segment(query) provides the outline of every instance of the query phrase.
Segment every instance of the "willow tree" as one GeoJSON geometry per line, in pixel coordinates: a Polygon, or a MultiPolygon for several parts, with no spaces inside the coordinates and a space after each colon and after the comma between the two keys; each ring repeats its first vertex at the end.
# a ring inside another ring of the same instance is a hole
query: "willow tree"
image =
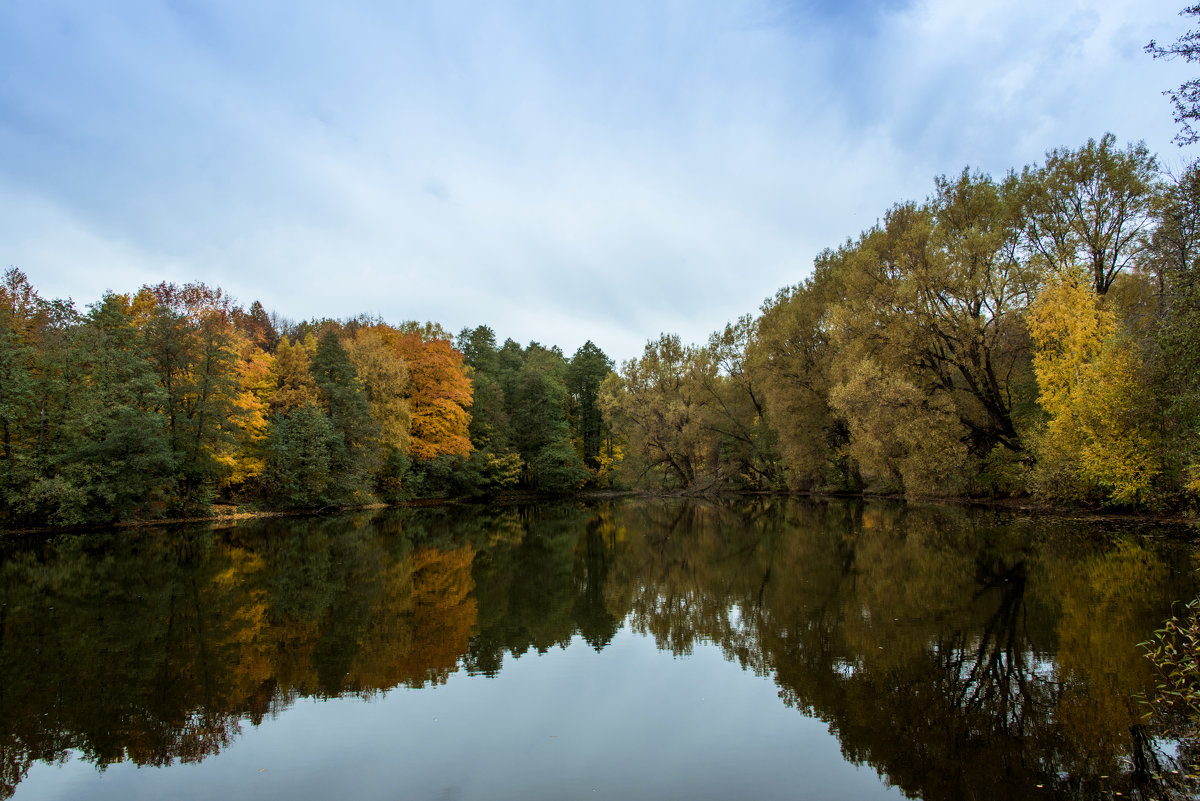
{"type": "Polygon", "coordinates": [[[778,436],[767,420],[766,396],[758,375],[747,368],[747,350],[756,333],[756,322],[747,314],[710,336],[707,346],[696,350],[692,375],[703,403],[702,426],[713,435],[718,467],[724,477],[738,485],[756,489],[775,489],[782,484],[782,467],[777,449],[778,436]]]}
{"type": "Polygon", "coordinates": [[[830,308],[844,295],[842,273],[845,254],[845,250],[826,250],[816,258],[812,277],[800,284],[782,289],[764,303],[752,337],[746,346],[744,369],[762,397],[762,404],[778,439],[778,447],[790,485],[804,489],[829,486],[847,487],[857,483],[843,454],[849,434],[844,421],[829,405],[830,373],[835,352],[828,326],[830,308]]]}
{"type": "Polygon", "coordinates": [[[834,408],[846,416],[851,436],[850,450],[865,458],[866,426],[893,417],[905,424],[877,430],[891,438],[874,450],[896,466],[888,471],[897,479],[900,462],[921,450],[920,469],[910,463],[908,484],[917,479],[927,491],[960,491],[967,458],[978,460],[1021,454],[1026,449],[1017,416],[1032,405],[1034,389],[1027,356],[1027,336],[1021,319],[1038,279],[1019,255],[1017,184],[1011,180],[999,185],[989,177],[966,169],[957,178],[936,178],[935,193],[926,204],[902,203],[844,253],[844,299],[830,311],[830,328],[837,353],[834,362],[835,383],[830,395],[834,408]],[[929,435],[940,437],[940,445],[930,449],[929,435]],[[886,384],[871,378],[885,374],[886,384]],[[903,431],[913,432],[904,442],[903,431]],[[927,424],[929,436],[920,433],[927,424]]]}
{"type": "Polygon", "coordinates": [[[601,387],[600,403],[606,419],[616,435],[628,443],[630,456],[626,464],[639,481],[655,480],[687,489],[704,476],[710,462],[710,437],[703,424],[705,399],[695,379],[694,349],[683,345],[678,336],[663,334],[658,340],[647,343],[642,357],[624,362],[620,371],[609,376],[601,387]]]}

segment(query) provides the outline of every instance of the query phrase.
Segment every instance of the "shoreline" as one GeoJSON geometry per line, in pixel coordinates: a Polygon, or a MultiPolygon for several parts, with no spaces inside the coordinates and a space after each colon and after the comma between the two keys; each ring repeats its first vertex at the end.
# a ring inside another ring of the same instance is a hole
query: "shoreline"
{"type": "Polygon", "coordinates": [[[184,517],[132,520],[115,523],[71,526],[46,526],[0,529],[0,536],[30,536],[114,529],[126,529],[206,523],[238,522],[270,518],[326,516],[372,510],[418,508],[457,505],[507,505],[574,500],[591,501],[630,497],[655,498],[673,498],[714,501],[721,498],[740,497],[782,497],[818,500],[845,500],[898,502],[910,506],[980,508],[1054,519],[1100,522],[1153,523],[1191,527],[1200,526],[1200,518],[1177,512],[1122,511],[1058,505],[1029,498],[969,498],[959,497],[907,499],[903,495],[808,491],[722,491],[708,492],[633,490],[594,490],[565,495],[550,495],[533,492],[511,492],[485,498],[430,498],[390,503],[376,503],[356,506],[298,510],[241,510],[235,505],[215,504],[213,514],[184,517]]]}

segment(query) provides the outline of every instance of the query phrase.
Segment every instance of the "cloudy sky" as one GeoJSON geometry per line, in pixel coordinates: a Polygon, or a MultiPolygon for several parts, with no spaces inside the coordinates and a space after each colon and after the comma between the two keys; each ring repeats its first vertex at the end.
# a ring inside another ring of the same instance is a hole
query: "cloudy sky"
{"type": "Polygon", "coordinates": [[[390,321],[435,319],[451,330],[488,323],[500,337],[560,345],[568,355],[589,337],[618,360],[637,355],[646,340],[670,330],[694,342],[809,274],[814,254],[862,231],[898,200],[925,198],[935,175],[976,167],[997,175],[1111,130],[1121,142],[1142,139],[1171,166],[1196,155],[1170,143],[1176,130],[1163,92],[1200,69],[1151,59],[1141,51],[1147,41],[1172,42],[1193,21],[1177,16],[1184,0],[525,0],[477,2],[248,0],[4,0],[0,5],[0,265],[23,269],[43,295],[92,303],[107,289],[130,292],[145,283],[203,281],[293,319],[377,314],[390,321]]]}

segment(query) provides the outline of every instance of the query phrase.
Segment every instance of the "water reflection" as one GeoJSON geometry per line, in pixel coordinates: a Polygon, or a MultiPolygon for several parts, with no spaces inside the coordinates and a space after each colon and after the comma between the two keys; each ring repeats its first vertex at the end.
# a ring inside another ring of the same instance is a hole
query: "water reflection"
{"type": "Polygon", "coordinates": [[[439,685],[457,670],[496,676],[510,657],[564,646],[577,635],[602,652],[624,624],[653,638],[658,647],[684,657],[700,643],[712,643],[741,668],[773,679],[783,702],[829,725],[848,760],[871,767],[910,797],[929,799],[1060,797],[1087,798],[1146,790],[1136,771],[1157,769],[1136,698],[1151,679],[1137,646],[1179,599],[1194,596],[1191,552],[1154,528],[1111,529],[1067,523],[1040,523],[991,512],[849,503],[809,503],[767,498],[722,505],[679,501],[634,501],[505,508],[451,507],[321,519],[272,520],[234,527],[122,531],[3,545],[0,566],[0,798],[11,796],[33,763],[79,754],[99,766],[125,761],[154,766],[195,762],[233,745],[246,724],[257,726],[302,698],[371,697],[391,688],[439,685]]]}

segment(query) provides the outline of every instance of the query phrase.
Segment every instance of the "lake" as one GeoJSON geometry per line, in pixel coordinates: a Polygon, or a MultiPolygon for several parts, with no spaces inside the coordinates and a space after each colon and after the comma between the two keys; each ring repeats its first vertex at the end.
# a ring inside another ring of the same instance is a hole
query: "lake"
{"type": "Polygon", "coordinates": [[[986,510],[762,497],[719,503],[639,499],[503,507],[457,506],[90,533],[0,540],[0,799],[926,799],[1106,798],[1175,791],[1151,778],[1191,762],[1196,748],[1144,725],[1142,695],[1154,686],[1151,667],[1139,646],[1179,602],[1196,597],[1197,552],[1178,527],[1073,521],[986,510]]]}

